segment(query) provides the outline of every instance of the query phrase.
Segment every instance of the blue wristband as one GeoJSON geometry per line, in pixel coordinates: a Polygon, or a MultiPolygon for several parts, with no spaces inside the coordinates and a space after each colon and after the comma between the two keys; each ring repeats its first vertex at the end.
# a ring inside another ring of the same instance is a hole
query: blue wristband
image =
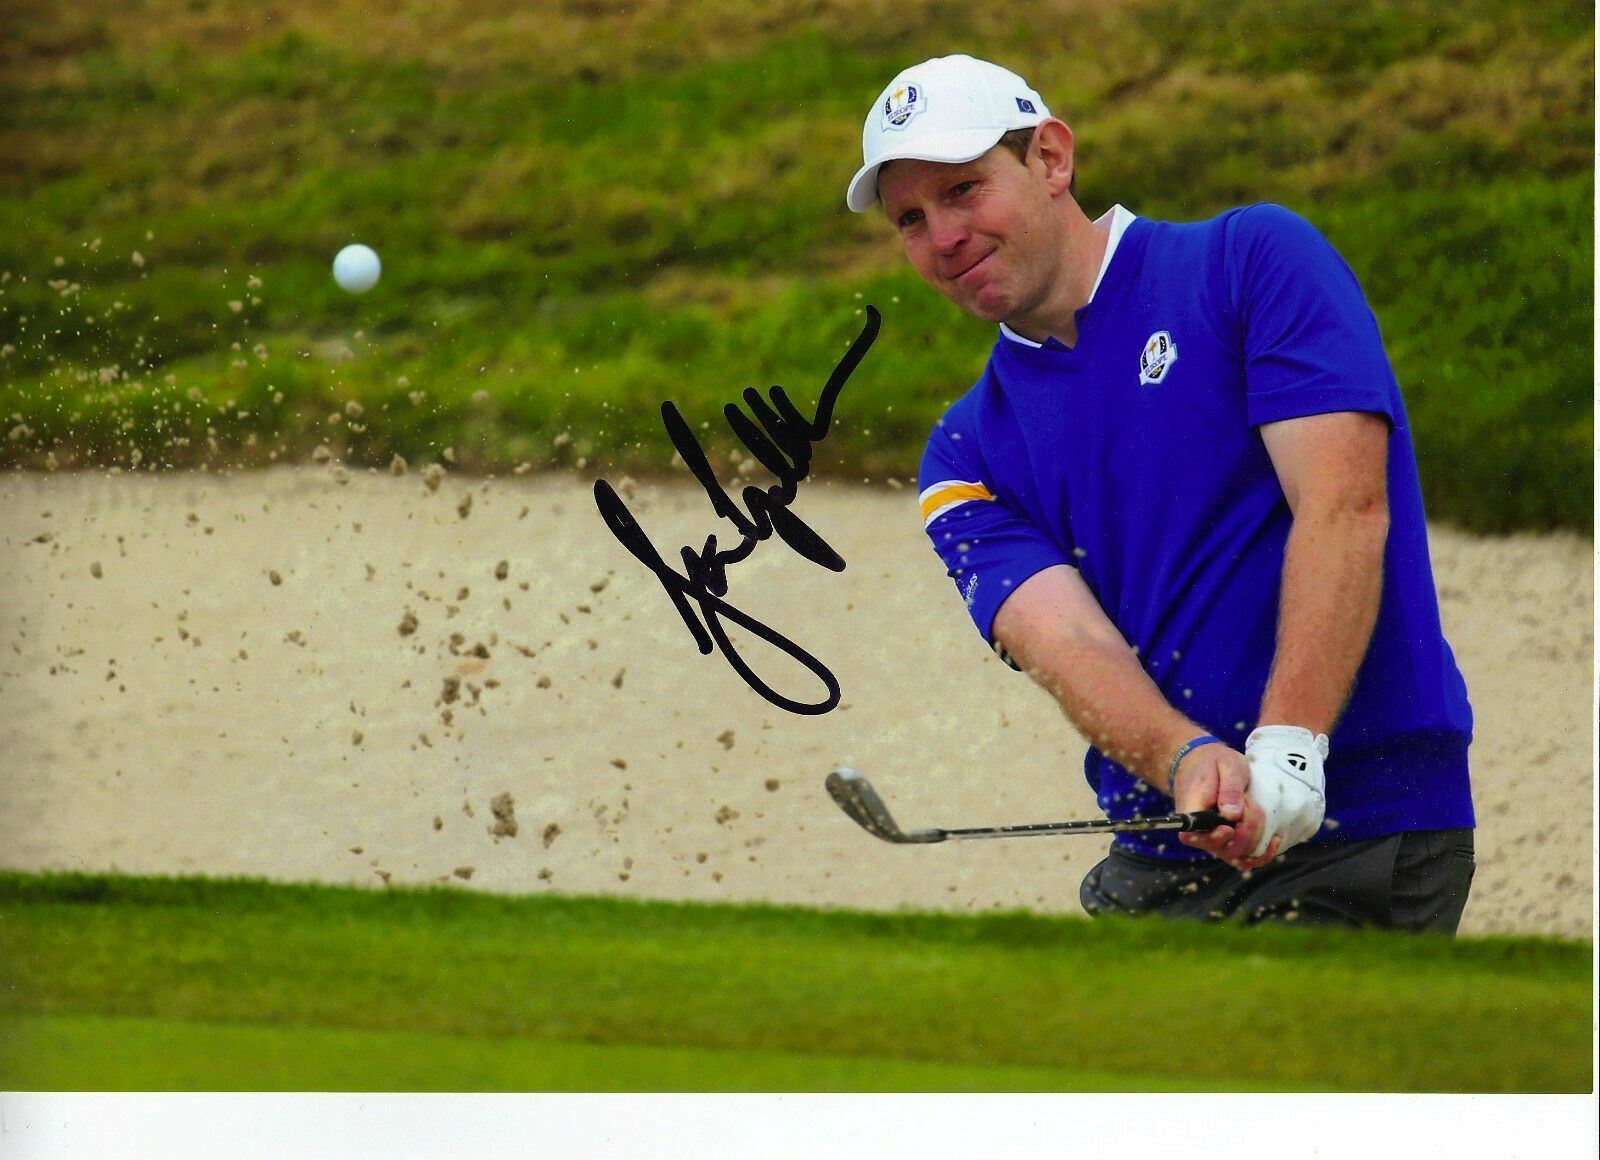
{"type": "Polygon", "coordinates": [[[1210,735],[1203,735],[1188,742],[1181,746],[1174,756],[1169,766],[1169,785],[1168,794],[1175,799],[1175,778],[1179,765],[1184,757],[1193,750],[1204,745],[1215,743],[1222,743],[1220,738],[1210,735]]]}

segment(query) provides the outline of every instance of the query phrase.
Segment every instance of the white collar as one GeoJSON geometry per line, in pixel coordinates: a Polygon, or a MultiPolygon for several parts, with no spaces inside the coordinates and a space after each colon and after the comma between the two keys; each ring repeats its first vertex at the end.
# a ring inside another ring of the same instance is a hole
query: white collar
{"type": "MultiPolygon", "coordinates": [[[[1136,216],[1119,204],[1115,205],[1093,223],[1097,227],[1109,223],[1109,235],[1103,259],[1090,295],[1091,303],[1103,279],[1122,236],[1136,216]]],[[[999,327],[1002,334],[1012,340],[1036,349],[1042,348],[1042,344],[1033,341],[1017,333],[1002,322],[999,327]]]]}

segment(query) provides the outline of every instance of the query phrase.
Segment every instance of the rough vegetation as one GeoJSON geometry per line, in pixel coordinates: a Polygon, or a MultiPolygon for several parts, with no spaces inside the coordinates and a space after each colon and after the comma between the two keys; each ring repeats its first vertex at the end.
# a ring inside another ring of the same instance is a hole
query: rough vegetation
{"type": "Polygon", "coordinates": [[[721,455],[733,448],[717,409],[744,387],[781,384],[809,399],[873,303],[885,312],[884,335],[848,388],[818,469],[853,478],[910,477],[929,424],[981,367],[991,335],[916,283],[883,221],[842,206],[866,102],[898,67],[934,53],[970,50],[1023,71],[1078,132],[1081,200],[1092,214],[1118,201],[1147,216],[1186,220],[1256,199],[1283,202],[1324,229],[1364,281],[1407,395],[1431,514],[1476,531],[1592,525],[1593,28],[1588,9],[1493,0],[1293,0],[1086,2],[1007,8],[920,0],[864,5],[832,0],[766,5],[457,0],[375,16],[352,0],[268,6],[181,0],[73,8],[25,0],[12,6],[0,66],[0,463],[27,467],[251,465],[309,456],[320,444],[354,464],[453,457],[465,469],[666,470],[670,456],[656,407],[674,398],[721,455]],[[345,295],[327,274],[332,253],[352,239],[371,243],[385,258],[384,280],[366,296],[345,295]]]}

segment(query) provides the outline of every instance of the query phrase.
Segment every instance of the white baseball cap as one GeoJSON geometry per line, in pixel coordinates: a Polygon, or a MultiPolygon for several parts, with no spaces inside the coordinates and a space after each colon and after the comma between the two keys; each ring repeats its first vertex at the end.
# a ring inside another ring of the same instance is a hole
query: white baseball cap
{"type": "Polygon", "coordinates": [[[846,201],[852,212],[865,212],[878,202],[877,175],[883,163],[903,158],[958,164],[981,157],[1009,130],[1034,127],[1051,116],[1040,95],[1017,75],[997,65],[965,55],[932,58],[902,71],[881,93],[863,126],[863,165],[849,184],[846,201]]]}

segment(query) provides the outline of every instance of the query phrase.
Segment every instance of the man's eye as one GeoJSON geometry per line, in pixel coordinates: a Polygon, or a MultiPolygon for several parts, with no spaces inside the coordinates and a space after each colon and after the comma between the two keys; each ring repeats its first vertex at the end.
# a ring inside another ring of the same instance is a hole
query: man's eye
{"type": "Polygon", "coordinates": [[[897,224],[900,229],[905,229],[915,225],[921,221],[923,216],[920,210],[908,210],[899,217],[897,224]]]}
{"type": "Polygon", "coordinates": [[[953,187],[951,191],[952,195],[958,197],[963,195],[977,185],[975,181],[964,181],[953,187]]]}

